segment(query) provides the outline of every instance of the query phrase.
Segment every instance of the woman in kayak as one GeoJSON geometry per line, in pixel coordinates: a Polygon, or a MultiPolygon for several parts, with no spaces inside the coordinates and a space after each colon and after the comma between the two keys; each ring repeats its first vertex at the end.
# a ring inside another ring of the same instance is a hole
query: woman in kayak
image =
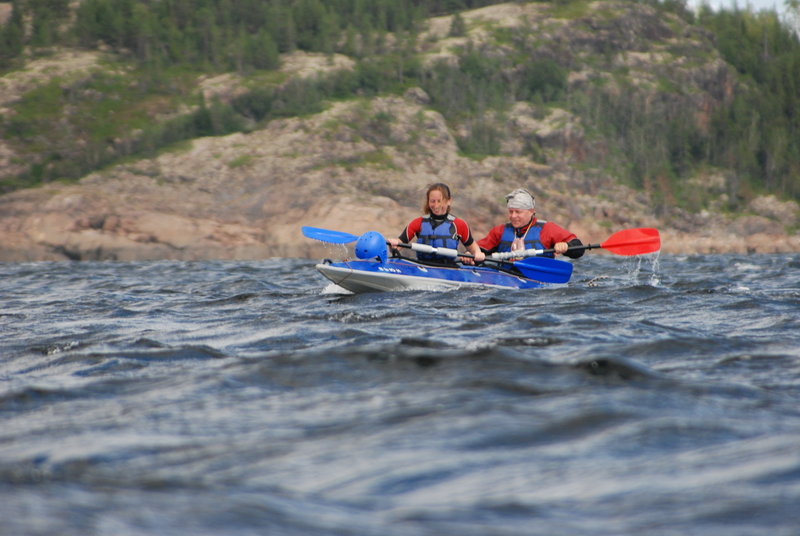
{"type": "Polygon", "coordinates": [[[571,246],[579,246],[583,244],[574,234],[551,222],[536,219],[534,207],[535,203],[533,195],[525,189],[516,189],[506,196],[509,223],[491,228],[487,236],[477,241],[479,246],[486,254],[498,252],[507,252],[528,249],[554,249],[557,254],[562,254],[574,259],[583,256],[585,249],[567,250],[571,246]]]}
{"type": "MultiPolygon", "coordinates": [[[[418,243],[426,244],[438,248],[457,249],[459,243],[463,244],[468,251],[473,255],[474,259],[461,257],[462,261],[468,264],[484,261],[485,255],[474,240],[468,225],[465,221],[450,214],[451,196],[449,187],[443,183],[435,183],[428,187],[423,208],[424,215],[413,220],[409,223],[398,238],[394,238],[387,240],[392,248],[396,249],[401,242],[407,244],[416,237],[418,243]]],[[[454,259],[430,253],[417,252],[417,258],[423,260],[452,263],[454,259]]]]}

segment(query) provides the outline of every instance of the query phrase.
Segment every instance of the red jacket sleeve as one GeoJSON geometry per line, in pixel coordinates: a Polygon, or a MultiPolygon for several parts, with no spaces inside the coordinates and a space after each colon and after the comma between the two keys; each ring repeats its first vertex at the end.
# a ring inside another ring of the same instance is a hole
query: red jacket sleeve
{"type": "Polygon", "coordinates": [[[497,248],[500,243],[504,229],[504,225],[499,225],[492,228],[487,235],[487,236],[479,240],[478,239],[478,244],[481,249],[491,252],[497,248]]]}
{"type": "Polygon", "coordinates": [[[568,242],[576,237],[576,235],[551,222],[545,222],[541,229],[540,239],[545,249],[552,248],[557,242],[568,242]]]}
{"type": "Polygon", "coordinates": [[[465,220],[456,217],[454,221],[456,229],[461,241],[465,246],[469,246],[474,240],[472,236],[468,225],[465,220]]]}
{"type": "Polygon", "coordinates": [[[399,238],[403,243],[409,243],[419,232],[421,228],[422,218],[418,217],[411,221],[404,230],[401,234],[399,238]]]}

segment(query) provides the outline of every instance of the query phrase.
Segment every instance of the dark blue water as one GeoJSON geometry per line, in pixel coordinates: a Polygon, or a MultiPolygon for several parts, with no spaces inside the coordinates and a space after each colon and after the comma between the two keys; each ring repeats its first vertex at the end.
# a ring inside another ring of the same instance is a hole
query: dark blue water
{"type": "Polygon", "coordinates": [[[0,264],[0,534],[5,535],[488,535],[798,535],[800,524],[800,255],[662,257],[655,263],[591,253],[577,262],[573,281],[565,287],[522,291],[489,289],[356,295],[337,294],[313,268],[314,261],[0,264]]]}

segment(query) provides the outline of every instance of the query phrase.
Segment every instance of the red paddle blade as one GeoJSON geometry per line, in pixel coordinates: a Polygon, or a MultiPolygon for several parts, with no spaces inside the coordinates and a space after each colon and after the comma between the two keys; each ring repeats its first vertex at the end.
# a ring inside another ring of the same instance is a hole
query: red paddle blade
{"type": "Polygon", "coordinates": [[[619,231],[613,234],[605,241],[599,245],[604,249],[619,255],[637,255],[657,252],[660,248],[661,243],[658,230],[654,228],[636,228],[619,231]]]}

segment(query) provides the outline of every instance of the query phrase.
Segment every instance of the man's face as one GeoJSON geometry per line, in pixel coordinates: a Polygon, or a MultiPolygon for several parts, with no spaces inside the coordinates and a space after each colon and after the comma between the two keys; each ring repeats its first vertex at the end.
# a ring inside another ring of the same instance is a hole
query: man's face
{"type": "Polygon", "coordinates": [[[513,227],[518,228],[523,226],[530,222],[534,214],[534,209],[520,209],[508,208],[508,216],[509,220],[513,227]]]}

